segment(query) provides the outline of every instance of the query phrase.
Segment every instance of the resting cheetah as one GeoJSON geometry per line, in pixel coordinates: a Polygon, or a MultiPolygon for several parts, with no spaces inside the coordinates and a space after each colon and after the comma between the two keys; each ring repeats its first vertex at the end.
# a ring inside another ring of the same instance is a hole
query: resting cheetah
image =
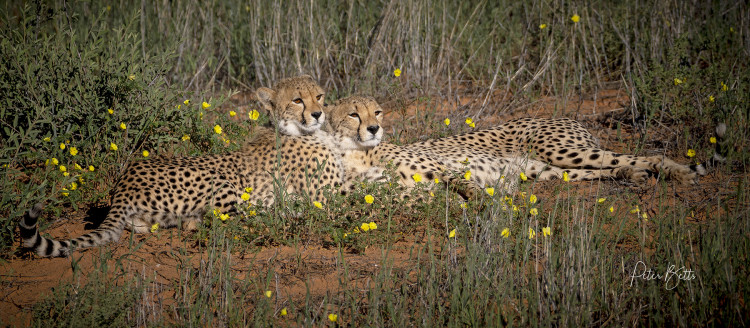
{"type": "MultiPolygon", "coordinates": [[[[110,211],[99,228],[78,238],[62,242],[41,237],[36,224],[42,209],[41,203],[33,207],[19,224],[24,247],[35,250],[38,255],[47,257],[68,256],[73,249],[96,246],[119,240],[124,228],[128,227],[137,233],[147,232],[157,224],[161,229],[181,225],[188,227],[195,226],[208,210],[212,208],[225,212],[234,211],[234,206],[243,201],[241,197],[247,187],[252,188],[249,201],[255,204],[262,203],[266,206],[273,201],[274,176],[289,193],[306,194],[313,199],[320,199],[323,187],[340,185],[343,180],[343,171],[340,161],[340,155],[329,141],[313,136],[290,137],[281,135],[278,140],[274,137],[273,142],[257,143],[245,146],[242,151],[227,154],[196,157],[152,159],[131,163],[118,180],[112,192],[110,211]]],[[[273,95],[271,113],[280,120],[292,121],[294,116],[303,118],[303,113],[315,104],[319,105],[322,98],[319,86],[312,79],[303,78],[279,83],[276,90],[264,91],[273,95]],[[305,106],[299,106],[300,100],[305,106]]],[[[292,123],[287,126],[297,126],[292,123]]]]}
{"type": "MultiPolygon", "coordinates": [[[[417,174],[428,182],[432,182],[436,178],[442,183],[447,183],[464,197],[471,197],[476,191],[471,184],[445,170],[442,162],[427,154],[405,150],[400,146],[386,143],[376,143],[352,145],[344,141],[336,141],[343,153],[343,164],[346,169],[346,181],[349,185],[354,179],[359,178],[374,181],[381,181],[385,179],[384,172],[386,164],[391,162],[400,178],[399,183],[409,189],[414,188],[416,183],[413,177],[417,174]]],[[[337,134],[354,129],[365,129],[378,136],[378,142],[382,137],[383,131],[381,127],[382,117],[382,109],[372,97],[353,96],[338,100],[333,106],[326,107],[330,121],[324,129],[333,133],[334,137],[338,140],[337,134]]]]}
{"type": "Polygon", "coordinates": [[[467,154],[484,154],[475,159],[475,169],[480,172],[484,171],[495,172],[498,164],[489,159],[484,161],[493,163],[482,163],[482,158],[486,156],[504,163],[512,163],[508,167],[515,167],[514,172],[519,171],[523,172],[532,179],[548,180],[562,177],[563,172],[567,172],[571,180],[591,179],[609,177],[628,179],[638,184],[644,183],[649,173],[663,171],[667,178],[686,183],[694,183],[698,177],[705,174],[705,169],[700,165],[684,166],[661,156],[645,157],[614,153],[600,148],[592,135],[578,122],[567,118],[549,119],[523,118],[510,121],[497,127],[411,144],[404,148],[422,151],[447,159],[451,162],[464,159],[467,154]]]}
{"type": "Polygon", "coordinates": [[[278,127],[280,133],[285,135],[294,136],[309,135],[320,129],[325,121],[325,114],[323,110],[325,98],[323,89],[308,74],[295,77],[283,79],[277,82],[272,89],[261,87],[256,90],[256,95],[259,102],[271,115],[271,122],[273,126],[278,127]]]}

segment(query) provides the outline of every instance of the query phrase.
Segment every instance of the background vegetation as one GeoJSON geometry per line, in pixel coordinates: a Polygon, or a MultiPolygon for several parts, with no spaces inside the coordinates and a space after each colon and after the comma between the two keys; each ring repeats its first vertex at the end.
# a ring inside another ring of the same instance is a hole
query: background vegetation
{"type": "MultiPolygon", "coordinates": [[[[562,116],[572,102],[591,97],[604,88],[626,89],[632,102],[615,120],[639,133],[633,152],[646,145],[662,147],[667,154],[682,156],[689,148],[699,151],[695,160],[706,161],[714,150],[708,138],[717,122],[727,122],[729,130],[722,144],[730,163],[714,169],[733,176],[728,193],[711,204],[689,208],[669,207],[670,188],[663,184],[650,223],[631,215],[624,218],[608,214],[609,200],[597,204],[593,195],[581,198],[563,193],[539,205],[540,217],[502,208],[502,199],[486,199],[493,204],[471,212],[453,208],[449,219],[440,200],[423,211],[377,212],[372,219],[395,229],[418,229],[393,218],[406,217],[434,227],[419,231],[436,240],[418,250],[419,265],[396,272],[381,270],[365,296],[354,289],[307,302],[247,298],[244,292],[263,290],[266,282],[235,278],[229,267],[233,247],[285,243],[302,234],[330,236],[341,249],[361,249],[370,244],[389,249],[393,237],[343,239],[343,233],[362,223],[349,219],[329,224],[328,217],[353,217],[341,211],[311,212],[304,225],[276,213],[261,215],[242,226],[208,225],[195,239],[215,236],[216,242],[203,245],[220,264],[196,269],[199,273],[179,282],[183,294],[171,315],[157,316],[141,297],[154,285],[137,277],[123,284],[103,275],[88,277],[95,282],[76,291],[63,287],[38,309],[38,325],[74,325],[79,320],[99,324],[239,324],[268,322],[286,304],[298,314],[290,319],[308,325],[327,321],[325,308],[336,308],[343,324],[384,326],[487,325],[747,325],[749,226],[747,184],[750,77],[750,7],[746,2],[724,1],[343,1],[323,1],[232,1],[6,2],[0,6],[0,180],[0,253],[11,258],[17,220],[34,202],[45,201],[53,215],[106,200],[108,189],[126,163],[149,156],[195,155],[232,150],[257,121],[234,119],[218,109],[237,90],[249,90],[301,72],[314,75],[327,90],[330,101],[357,92],[374,95],[385,107],[405,115],[407,107],[419,101],[437,106],[470,98],[478,101],[450,115],[480,119],[519,111],[543,97],[554,96],[562,116]],[[670,263],[695,269],[699,280],[669,291],[657,283],[629,289],[626,270],[640,259],[662,273],[670,263]],[[538,232],[546,226],[554,227],[554,238],[523,238],[529,227],[538,232]],[[239,240],[221,237],[233,231],[251,232],[239,240]],[[685,224],[697,209],[708,220],[685,224]],[[445,241],[446,232],[458,226],[459,237],[445,241]],[[667,129],[658,137],[650,136],[652,128],[667,129]],[[501,237],[504,228],[511,228],[511,239],[501,237]],[[218,137],[213,126],[220,125],[224,133],[218,137]],[[393,75],[394,68],[403,71],[397,80],[393,75]]],[[[400,124],[391,131],[400,143],[443,132],[400,124]]],[[[634,195],[624,192],[617,199],[638,205],[634,195]]],[[[434,112],[416,118],[428,121],[434,112]]]]}

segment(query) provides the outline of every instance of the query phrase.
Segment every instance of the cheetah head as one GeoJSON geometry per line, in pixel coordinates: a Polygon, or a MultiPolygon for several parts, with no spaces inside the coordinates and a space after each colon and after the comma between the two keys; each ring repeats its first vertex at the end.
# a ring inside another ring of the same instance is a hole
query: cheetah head
{"type": "Polygon", "coordinates": [[[372,97],[353,96],[341,99],[332,106],[326,108],[329,115],[329,120],[326,128],[335,139],[339,147],[343,150],[366,150],[377,146],[380,142],[383,136],[383,130],[381,126],[383,115],[383,110],[372,97]]]}
{"type": "Polygon", "coordinates": [[[293,136],[310,135],[320,129],[325,121],[324,105],[324,91],[310,75],[302,75],[295,77],[283,79],[277,82],[272,89],[262,87],[256,90],[256,95],[262,106],[270,113],[271,121],[279,130],[281,134],[293,136]]]}

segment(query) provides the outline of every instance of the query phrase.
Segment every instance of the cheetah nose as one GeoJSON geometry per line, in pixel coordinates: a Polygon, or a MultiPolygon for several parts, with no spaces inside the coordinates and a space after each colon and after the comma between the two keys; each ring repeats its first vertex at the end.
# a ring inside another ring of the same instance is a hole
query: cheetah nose
{"type": "Polygon", "coordinates": [[[320,118],[322,114],[322,111],[316,111],[318,112],[313,112],[311,115],[312,117],[316,119],[316,120],[320,118]]]}
{"type": "Polygon", "coordinates": [[[372,126],[368,126],[367,129],[373,135],[377,133],[380,127],[377,125],[370,125],[372,126]]]}

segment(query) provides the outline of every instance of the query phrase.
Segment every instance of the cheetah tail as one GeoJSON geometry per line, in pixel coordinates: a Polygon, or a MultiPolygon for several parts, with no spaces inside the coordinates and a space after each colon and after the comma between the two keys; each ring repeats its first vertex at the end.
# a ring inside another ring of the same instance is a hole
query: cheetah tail
{"type": "Polygon", "coordinates": [[[41,203],[37,203],[25,214],[23,219],[18,223],[21,236],[23,241],[22,244],[23,248],[33,250],[40,256],[45,257],[65,257],[69,255],[70,242],[66,241],[62,242],[43,237],[39,234],[37,222],[40,215],[43,209],[43,205],[41,203]]]}
{"type": "Polygon", "coordinates": [[[22,239],[22,247],[26,249],[32,250],[42,257],[65,257],[69,256],[74,248],[82,248],[95,246],[118,240],[123,230],[124,226],[124,222],[114,222],[108,219],[103,222],[101,227],[89,233],[73,239],[64,241],[59,241],[47,238],[41,236],[38,230],[38,219],[43,209],[42,203],[37,203],[24,217],[19,223],[19,228],[22,239]]]}
{"type": "Polygon", "coordinates": [[[724,141],[727,127],[725,123],[722,122],[717,125],[715,129],[716,140],[714,152],[713,156],[709,162],[713,166],[717,165],[721,163],[725,163],[726,161],[727,150],[724,144],[724,141]]]}

